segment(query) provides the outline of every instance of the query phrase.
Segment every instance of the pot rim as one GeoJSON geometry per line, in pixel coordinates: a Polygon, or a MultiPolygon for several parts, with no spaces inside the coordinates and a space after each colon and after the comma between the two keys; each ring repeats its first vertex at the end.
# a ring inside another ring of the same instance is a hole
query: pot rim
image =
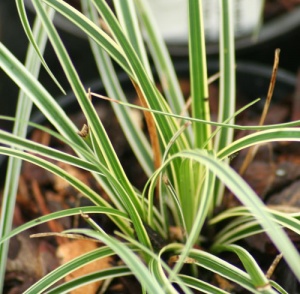
{"type": "MultiPolygon", "coordinates": [[[[291,32],[300,26],[300,5],[289,12],[283,14],[263,24],[257,36],[249,36],[241,37],[236,39],[236,50],[244,50],[261,45],[267,42],[286,35],[287,33],[291,32]]],[[[82,39],[87,39],[85,33],[84,33],[69,21],[59,14],[55,14],[54,21],[58,28],[82,39]]],[[[176,56],[184,56],[188,54],[188,48],[186,43],[178,41],[180,42],[167,42],[170,53],[176,56]]],[[[219,52],[219,47],[218,43],[214,43],[208,42],[206,48],[206,50],[209,55],[213,55],[219,52]]],[[[35,12],[33,6],[30,0],[24,0],[25,5],[31,12],[35,12]]]]}

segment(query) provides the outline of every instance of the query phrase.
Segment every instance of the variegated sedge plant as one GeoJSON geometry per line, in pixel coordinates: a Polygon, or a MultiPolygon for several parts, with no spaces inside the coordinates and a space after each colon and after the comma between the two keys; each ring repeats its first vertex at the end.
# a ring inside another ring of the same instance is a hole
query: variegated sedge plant
{"type": "Polygon", "coordinates": [[[46,169],[65,180],[93,202],[94,206],[74,208],[56,212],[39,218],[39,223],[72,215],[96,213],[107,215],[117,227],[116,237],[106,234],[96,223],[93,230],[75,228],[64,233],[82,234],[101,241],[105,246],[77,258],[51,272],[28,289],[25,293],[64,293],[92,281],[132,275],[139,281],[144,293],[177,293],[178,287],[185,293],[192,293],[193,289],[208,293],[229,293],[197,277],[197,268],[204,268],[238,284],[251,293],[285,293],[284,289],[265,275],[249,252],[233,242],[264,230],[281,253],[296,277],[300,280],[300,260],[298,252],[283,230],[282,226],[299,233],[299,214],[282,213],[266,207],[244,180],[230,166],[228,157],[244,148],[272,141],[299,141],[299,121],[271,126],[240,126],[235,124],[235,66],[233,25],[231,11],[232,0],[220,0],[220,86],[218,122],[212,122],[210,118],[206,56],[202,4],[200,0],[188,0],[189,53],[191,101],[191,111],[185,109],[185,102],[166,46],[153,19],[146,0],[114,0],[115,14],[104,0],[81,0],[82,13],[60,0],[31,0],[36,12],[36,20],[32,30],[29,24],[23,0],[16,0],[17,8],[26,34],[30,42],[26,63],[20,63],[4,44],[0,43],[0,63],[3,70],[20,87],[20,92],[13,133],[0,130],[0,140],[5,146],[0,147],[0,153],[9,157],[1,215],[1,289],[3,284],[9,238],[37,224],[35,219],[11,231],[11,225],[19,174],[22,160],[29,161],[46,169]],[[149,179],[143,191],[137,191],[126,175],[89,97],[104,94],[87,92],[52,22],[54,12],[62,15],[73,23],[86,34],[90,41],[91,49],[108,97],[130,145],[136,157],[149,179]],[[43,50],[47,39],[52,46],[88,123],[89,133],[87,141],[82,139],[73,123],[37,78],[41,63],[60,87],[43,58],[43,50]],[[54,127],[55,132],[36,125],[66,143],[73,149],[76,155],[71,155],[33,142],[25,138],[32,103],[36,105],[54,127]],[[102,270],[49,289],[58,280],[87,263],[115,254],[123,261],[124,265],[102,270]],[[109,203],[89,187],[45,158],[61,161],[89,171],[102,187],[110,198],[109,203]],[[217,235],[211,248],[202,251],[193,245],[201,244],[204,222],[212,223],[236,216],[230,225],[217,235]],[[126,73],[134,85],[143,107],[129,104],[114,69],[113,62],[117,63],[126,73]],[[243,205],[214,216],[213,210],[221,204],[225,185],[243,205]],[[131,107],[139,108],[144,112],[148,126],[151,140],[147,139],[141,129],[137,127],[130,114],[131,107]],[[223,251],[235,252],[244,265],[244,269],[240,269],[215,255],[223,251]],[[233,129],[249,129],[258,131],[237,141],[233,141],[233,129]],[[149,61],[149,54],[153,60],[163,91],[157,90],[149,61]],[[166,242],[158,248],[154,246],[149,231],[160,235],[166,242]],[[170,235],[170,223],[183,232],[179,240],[171,240],[170,235]],[[191,263],[191,275],[181,274],[181,267],[187,263],[191,263]],[[166,253],[171,257],[166,261],[161,256],[166,253]],[[103,21],[105,28],[99,26],[99,16],[103,21]]]}

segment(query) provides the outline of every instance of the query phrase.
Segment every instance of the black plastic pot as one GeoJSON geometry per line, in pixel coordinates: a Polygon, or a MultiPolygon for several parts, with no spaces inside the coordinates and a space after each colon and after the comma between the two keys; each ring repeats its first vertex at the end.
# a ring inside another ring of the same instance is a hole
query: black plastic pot
{"type": "MultiPolygon", "coordinates": [[[[245,62],[237,62],[237,79],[236,84],[241,91],[248,94],[249,99],[253,100],[257,98],[264,99],[267,94],[272,72],[272,68],[263,65],[245,62]]],[[[279,68],[277,75],[275,90],[272,98],[276,101],[281,99],[287,95],[287,93],[293,93],[296,82],[296,77],[292,74],[285,70],[279,68]]],[[[67,95],[63,95],[57,98],[58,103],[68,112],[72,112],[80,110],[75,97],[71,91],[67,95]]],[[[102,82],[97,79],[84,85],[86,89],[91,88],[93,92],[106,93],[102,82]]],[[[189,68],[187,62],[180,62],[175,64],[176,72],[179,77],[187,77],[189,68]]],[[[131,82],[125,73],[121,72],[118,76],[123,87],[131,87],[131,82]]],[[[46,120],[42,113],[36,111],[32,116],[31,121],[38,123],[42,123],[46,120]]],[[[213,74],[217,72],[219,67],[217,62],[213,61],[208,63],[208,70],[209,74],[213,74]]],[[[29,126],[29,132],[31,129],[29,126]]]]}
{"type": "MultiPolygon", "coordinates": [[[[262,65],[244,62],[237,62],[237,84],[240,90],[244,93],[246,93],[250,100],[253,100],[259,97],[263,99],[266,97],[269,85],[272,69],[262,65]]],[[[277,81],[273,97],[274,100],[282,99],[284,97],[289,93],[293,93],[296,82],[296,77],[290,73],[284,70],[278,70],[277,81]]],[[[79,107],[74,96],[71,92],[64,96],[57,97],[57,100],[64,110],[69,113],[79,111],[79,107]]],[[[175,64],[176,71],[179,77],[186,77],[188,74],[188,66],[187,62],[179,62],[175,64]]],[[[105,93],[105,90],[101,81],[97,80],[85,84],[85,88],[90,88],[94,91],[100,93],[105,93]]],[[[45,123],[45,118],[42,113],[35,111],[31,117],[31,121],[41,124],[45,123]]],[[[119,79],[124,87],[130,87],[132,84],[125,73],[119,73],[119,79]]],[[[209,75],[218,72],[218,62],[209,62],[209,75]]],[[[2,180],[5,170],[5,158],[0,155],[0,170],[1,178],[2,180]]],[[[28,133],[33,129],[29,126],[28,133]]]]}

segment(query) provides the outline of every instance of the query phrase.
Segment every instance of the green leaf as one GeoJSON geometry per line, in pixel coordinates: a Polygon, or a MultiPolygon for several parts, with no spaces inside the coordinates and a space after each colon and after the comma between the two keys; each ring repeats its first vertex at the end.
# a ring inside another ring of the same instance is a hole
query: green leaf
{"type": "Polygon", "coordinates": [[[120,1],[116,0],[118,1],[114,1],[114,6],[119,23],[125,34],[130,43],[131,43],[143,65],[149,77],[153,80],[150,64],[147,56],[147,52],[144,44],[143,39],[137,17],[135,7],[133,1],[124,0],[120,1]]]}
{"type": "MultiPolygon", "coordinates": [[[[21,166],[21,160],[14,158],[10,158],[8,162],[2,199],[0,226],[0,238],[11,230],[14,212],[19,177],[21,166]]],[[[28,121],[31,112],[32,102],[23,90],[19,92],[16,114],[16,117],[13,130],[13,133],[21,138],[26,136],[28,121]]],[[[29,45],[26,56],[25,67],[32,74],[35,79],[39,74],[41,62],[39,58],[35,56],[34,47],[29,45]]],[[[36,38],[36,45],[41,47],[41,52],[43,52],[45,48],[47,40],[47,36],[38,19],[36,19],[34,23],[33,34],[33,38],[36,38]]],[[[3,285],[5,272],[6,262],[8,252],[9,242],[7,242],[0,247],[0,289],[3,289],[3,285]]],[[[4,46],[0,44],[1,47],[0,52],[0,64],[2,64],[4,59],[8,57],[3,52],[7,53],[6,47],[3,51],[4,46]]],[[[54,15],[53,11],[48,9],[47,13],[50,18],[54,15]]],[[[15,65],[11,64],[9,65],[13,67],[15,65]]]]}
{"type": "Polygon", "coordinates": [[[300,136],[300,129],[294,128],[281,128],[279,129],[274,129],[266,130],[254,133],[246,136],[233,142],[229,145],[220,150],[217,155],[221,160],[245,148],[255,145],[275,141],[299,141],[300,136]]]}
{"type": "Polygon", "coordinates": [[[223,162],[201,150],[187,150],[174,155],[167,160],[162,166],[161,168],[156,171],[155,176],[157,178],[164,168],[173,160],[177,158],[186,158],[197,161],[205,166],[219,178],[233,193],[252,213],[266,231],[270,238],[278,249],[283,253],[284,257],[296,276],[300,279],[300,270],[298,266],[300,262],[300,256],[292,243],[282,229],[278,227],[272,219],[271,215],[265,210],[265,206],[258,196],[253,191],[249,186],[233,169],[223,162]]]}
{"type": "Polygon", "coordinates": [[[64,283],[48,291],[47,290],[47,294],[55,294],[70,293],[71,290],[77,289],[87,284],[103,280],[113,279],[116,278],[125,277],[129,275],[133,275],[129,268],[125,266],[113,266],[113,268],[106,269],[80,277],[64,283]]]}
{"type": "Polygon", "coordinates": [[[159,293],[163,294],[164,292],[158,282],[153,276],[147,268],[141,259],[139,259],[137,255],[125,244],[114,238],[102,233],[84,229],[77,229],[72,230],[68,230],[67,232],[74,233],[80,233],[96,239],[101,241],[107,245],[113,252],[119,256],[132,272],[133,274],[147,291],[149,293],[157,294],[159,293]]]}
{"type": "Polygon", "coordinates": [[[78,135],[77,133],[77,129],[68,117],[55,100],[29,71],[18,61],[2,43],[0,43],[0,65],[3,69],[20,88],[34,103],[38,108],[46,117],[59,132],[70,141],[74,142],[78,145],[83,147],[86,146],[78,135]]]}
{"type": "MultiPolygon", "coordinates": [[[[126,58],[130,63],[133,73],[133,78],[140,88],[147,102],[150,109],[162,110],[169,113],[170,111],[169,107],[149,77],[143,65],[135,52],[135,49],[131,45],[129,41],[124,34],[115,17],[107,5],[103,0],[98,1],[93,1],[99,13],[103,17],[116,41],[121,47],[126,58]]],[[[169,140],[178,129],[178,125],[176,121],[165,116],[155,116],[154,118],[164,147],[169,140]]],[[[187,146],[187,140],[181,137],[174,146],[174,153],[179,146],[187,146]]]]}
{"type": "MultiPolygon", "coordinates": [[[[213,218],[209,223],[213,224],[233,217],[240,216],[232,221],[220,231],[219,231],[215,237],[215,244],[229,244],[246,237],[260,233],[264,231],[248,209],[244,207],[238,207],[231,209],[229,209],[213,218]]],[[[286,213],[278,211],[274,209],[265,208],[271,215],[273,221],[279,224],[283,227],[288,229],[296,233],[296,234],[300,234],[300,224],[299,217],[299,213],[286,213]]]]}
{"type": "Polygon", "coordinates": [[[228,251],[235,252],[233,253],[237,254],[248,274],[250,275],[252,282],[256,289],[257,289],[262,293],[278,293],[271,289],[271,287],[269,281],[258,265],[255,260],[250,254],[248,251],[241,247],[236,245],[221,245],[215,248],[217,252],[228,251]]]}
{"type": "MultiPolygon", "coordinates": [[[[91,154],[87,153],[86,156],[90,159],[89,161],[81,159],[72,155],[63,152],[43,145],[32,141],[27,139],[23,139],[18,136],[9,133],[5,131],[0,130],[0,139],[3,144],[10,145],[12,147],[17,148],[28,151],[32,153],[41,155],[47,158],[67,163],[71,165],[79,167],[83,169],[101,174],[101,172],[99,168],[98,163],[93,164],[94,158],[89,158],[91,154]]],[[[66,141],[67,145],[71,145],[71,142],[66,141]]],[[[81,150],[83,154],[86,150],[81,150]]],[[[77,148],[81,148],[80,146],[77,148]]]]}
{"type": "MultiPolygon", "coordinates": [[[[219,109],[218,120],[220,123],[225,121],[230,124],[234,123],[234,115],[235,109],[236,92],[235,55],[234,28],[233,4],[232,1],[226,1],[219,1],[220,9],[220,46],[219,44],[220,52],[220,73],[219,100],[218,105],[219,109]]],[[[229,145],[233,141],[234,130],[229,128],[221,128],[216,137],[214,144],[214,150],[217,151],[229,145]]],[[[215,190],[215,205],[217,206],[221,204],[224,192],[224,185],[219,181],[217,180],[215,190]]],[[[228,157],[225,161],[229,162],[228,157]]]]}
{"type": "MultiPolygon", "coordinates": [[[[189,53],[190,75],[191,92],[192,102],[192,117],[210,121],[210,116],[208,94],[207,69],[206,61],[205,38],[204,31],[202,5],[201,1],[195,0],[189,0],[188,10],[189,12],[189,53]]],[[[206,142],[211,133],[210,126],[206,124],[193,124],[194,141],[195,147],[198,148],[202,147],[204,142],[206,142]]],[[[209,150],[211,147],[211,143],[209,143],[208,148],[209,150]]]]}
{"type": "Polygon", "coordinates": [[[65,16],[68,19],[78,26],[86,35],[92,38],[96,42],[104,48],[113,58],[130,76],[132,76],[132,72],[129,65],[125,59],[121,49],[112,38],[89,19],[77,10],[63,1],[57,0],[42,0],[43,2],[52,7],[58,12],[65,16]]]}
{"type": "MultiPolygon", "coordinates": [[[[252,284],[250,276],[242,270],[233,265],[214,255],[208,252],[201,250],[191,249],[189,253],[189,258],[186,262],[190,264],[193,264],[206,269],[234,282],[238,284],[247,290],[254,293],[259,293],[252,284]]],[[[179,254],[181,253],[184,248],[182,244],[169,244],[169,250],[175,254],[179,254]]],[[[180,255],[176,256],[180,258],[180,255]]]]}
{"type": "MultiPolygon", "coordinates": [[[[146,35],[145,41],[147,44],[155,65],[158,75],[160,79],[160,83],[170,107],[174,113],[179,114],[183,111],[185,103],[184,99],[176,74],[175,69],[166,45],[161,34],[153,16],[147,0],[135,0],[136,7],[139,14],[142,25],[146,35]]],[[[187,114],[185,111],[185,115],[187,114]]]]}
{"type": "Polygon", "coordinates": [[[85,214],[104,214],[118,218],[122,218],[128,221],[129,220],[126,214],[119,211],[113,208],[108,207],[92,206],[85,206],[87,207],[82,207],[63,210],[55,212],[49,214],[35,219],[27,222],[14,229],[0,239],[0,244],[12,237],[26,230],[52,220],[58,219],[71,216],[85,214]]]}
{"type": "MultiPolygon", "coordinates": [[[[43,54],[44,48],[40,49],[41,45],[38,39],[40,37],[35,35],[37,34],[33,33],[32,32],[27,16],[24,4],[24,0],[16,0],[16,4],[20,19],[27,37],[29,40],[31,45],[35,50],[35,51],[40,59],[40,61],[47,72],[52,79],[62,92],[65,94],[64,90],[55,77],[55,76],[51,71],[44,59],[43,54]]],[[[49,19],[53,19],[54,15],[54,10],[50,10],[48,7],[48,15],[49,19]]],[[[45,30],[42,30],[38,33],[41,34],[41,33],[45,34],[45,30]]],[[[39,23],[39,31],[41,28],[41,23],[39,23]]]]}
{"type": "MultiPolygon", "coordinates": [[[[41,158],[21,151],[3,147],[0,147],[0,154],[3,154],[17,157],[37,165],[51,172],[65,180],[72,186],[75,188],[85,196],[89,198],[92,202],[100,206],[110,207],[110,204],[102,197],[94,191],[88,186],[61,168],[56,165],[41,158]]],[[[130,229],[124,221],[117,221],[116,223],[122,230],[130,235],[131,231],[130,229]]],[[[116,188],[122,189],[117,181],[111,175],[108,171],[103,168],[104,173],[109,179],[112,183],[116,184],[116,188]]]]}
{"type": "Polygon", "coordinates": [[[215,294],[229,294],[229,292],[222,290],[211,284],[200,280],[190,276],[180,274],[179,276],[180,278],[186,285],[187,286],[198,291],[202,293],[215,294]]]}
{"type": "MultiPolygon", "coordinates": [[[[149,143],[141,129],[137,124],[131,110],[116,103],[112,102],[111,104],[115,112],[119,122],[130,145],[137,157],[146,174],[149,175],[153,172],[153,168],[152,151],[149,143]]],[[[105,87],[108,96],[119,101],[127,101],[126,95],[123,91],[119,81],[119,77],[114,69],[112,61],[107,53],[96,43],[90,38],[89,38],[92,51],[95,59],[96,65],[101,76],[101,79],[105,87]]],[[[98,23],[98,15],[91,3],[84,0],[82,2],[82,9],[87,16],[96,23],[98,23]]]]}
{"type": "Polygon", "coordinates": [[[42,278],[37,282],[26,290],[23,294],[30,294],[43,293],[52,285],[70,273],[71,273],[77,269],[82,267],[85,265],[97,260],[101,260],[102,258],[110,256],[114,254],[113,250],[106,246],[102,246],[104,247],[99,248],[75,258],[69,262],[62,265],[57,268],[42,278]]]}
{"type": "MultiPolygon", "coordinates": [[[[91,129],[94,134],[94,143],[96,146],[96,150],[100,151],[103,156],[102,162],[118,180],[122,186],[122,194],[126,197],[122,198],[123,205],[131,216],[138,237],[142,243],[150,246],[148,237],[143,227],[141,216],[143,215],[141,205],[137,196],[123,169],[104,128],[91,102],[87,97],[86,92],[67,52],[56,30],[45,14],[45,12],[41,4],[38,0],[32,0],[38,14],[41,18],[48,32],[50,40],[70,84],[91,129]]],[[[56,10],[55,4],[59,7],[63,7],[64,11],[68,10],[77,15],[70,7],[61,5],[60,1],[56,1],[52,4],[56,10]]],[[[109,182],[105,181],[107,185],[111,186],[109,182]]]]}
{"type": "MultiPolygon", "coordinates": [[[[220,73],[219,106],[218,122],[223,122],[232,117],[228,122],[230,124],[234,124],[235,100],[236,89],[235,78],[235,57],[234,34],[234,18],[232,14],[234,4],[230,1],[224,0],[226,1],[219,1],[220,5],[220,46],[220,73]]],[[[232,142],[233,136],[233,129],[223,128],[218,133],[215,144],[214,142],[216,152],[217,151],[227,146],[232,142]]]]}

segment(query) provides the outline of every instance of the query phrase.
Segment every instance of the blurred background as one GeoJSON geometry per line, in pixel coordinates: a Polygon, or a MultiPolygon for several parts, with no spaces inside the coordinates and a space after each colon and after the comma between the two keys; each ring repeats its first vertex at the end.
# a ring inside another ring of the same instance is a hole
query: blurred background
{"type": "MultiPolygon", "coordinates": [[[[249,28],[245,36],[239,31],[239,37],[236,41],[236,54],[237,62],[246,61],[258,63],[272,67],[275,48],[281,48],[280,67],[296,75],[300,64],[300,1],[294,0],[266,0],[267,14],[256,37],[249,33],[249,28]]],[[[167,0],[154,0],[149,3],[156,14],[159,25],[164,28],[163,34],[168,42],[173,59],[187,60],[186,31],[186,14],[175,15],[183,12],[179,5],[186,5],[186,0],[171,0],[172,4],[167,0]]],[[[60,33],[75,64],[83,81],[88,84],[96,80],[98,75],[89,48],[88,42],[70,23],[58,18],[56,22],[60,28],[60,33]]],[[[16,56],[19,60],[24,61],[28,42],[21,25],[15,5],[15,1],[7,0],[0,0],[0,39],[16,56]]],[[[14,83],[0,70],[0,114],[13,116],[15,111],[18,90],[14,83]]],[[[250,19],[251,14],[260,17],[258,7],[264,1],[260,0],[252,1],[253,6],[255,1],[257,6],[249,7],[249,3],[246,11],[242,6],[244,1],[236,1],[235,13],[237,20],[236,27],[241,29],[243,19],[250,19]]],[[[68,85],[50,46],[47,46],[45,57],[48,64],[67,91],[68,85]]],[[[207,25],[212,32],[215,22],[218,17],[214,16],[215,7],[214,0],[210,0],[204,6],[207,25]]],[[[40,77],[41,81],[53,95],[61,95],[46,73],[42,69],[40,77]]],[[[210,60],[217,60],[218,45],[215,43],[213,35],[207,47],[207,54],[210,60]]],[[[13,124],[4,121],[0,121],[0,128],[9,130],[13,124]]],[[[29,1],[25,1],[29,8],[28,13],[29,19],[33,22],[34,16],[30,9],[29,1]]],[[[74,5],[78,5],[78,0],[73,0],[74,5]]]]}

